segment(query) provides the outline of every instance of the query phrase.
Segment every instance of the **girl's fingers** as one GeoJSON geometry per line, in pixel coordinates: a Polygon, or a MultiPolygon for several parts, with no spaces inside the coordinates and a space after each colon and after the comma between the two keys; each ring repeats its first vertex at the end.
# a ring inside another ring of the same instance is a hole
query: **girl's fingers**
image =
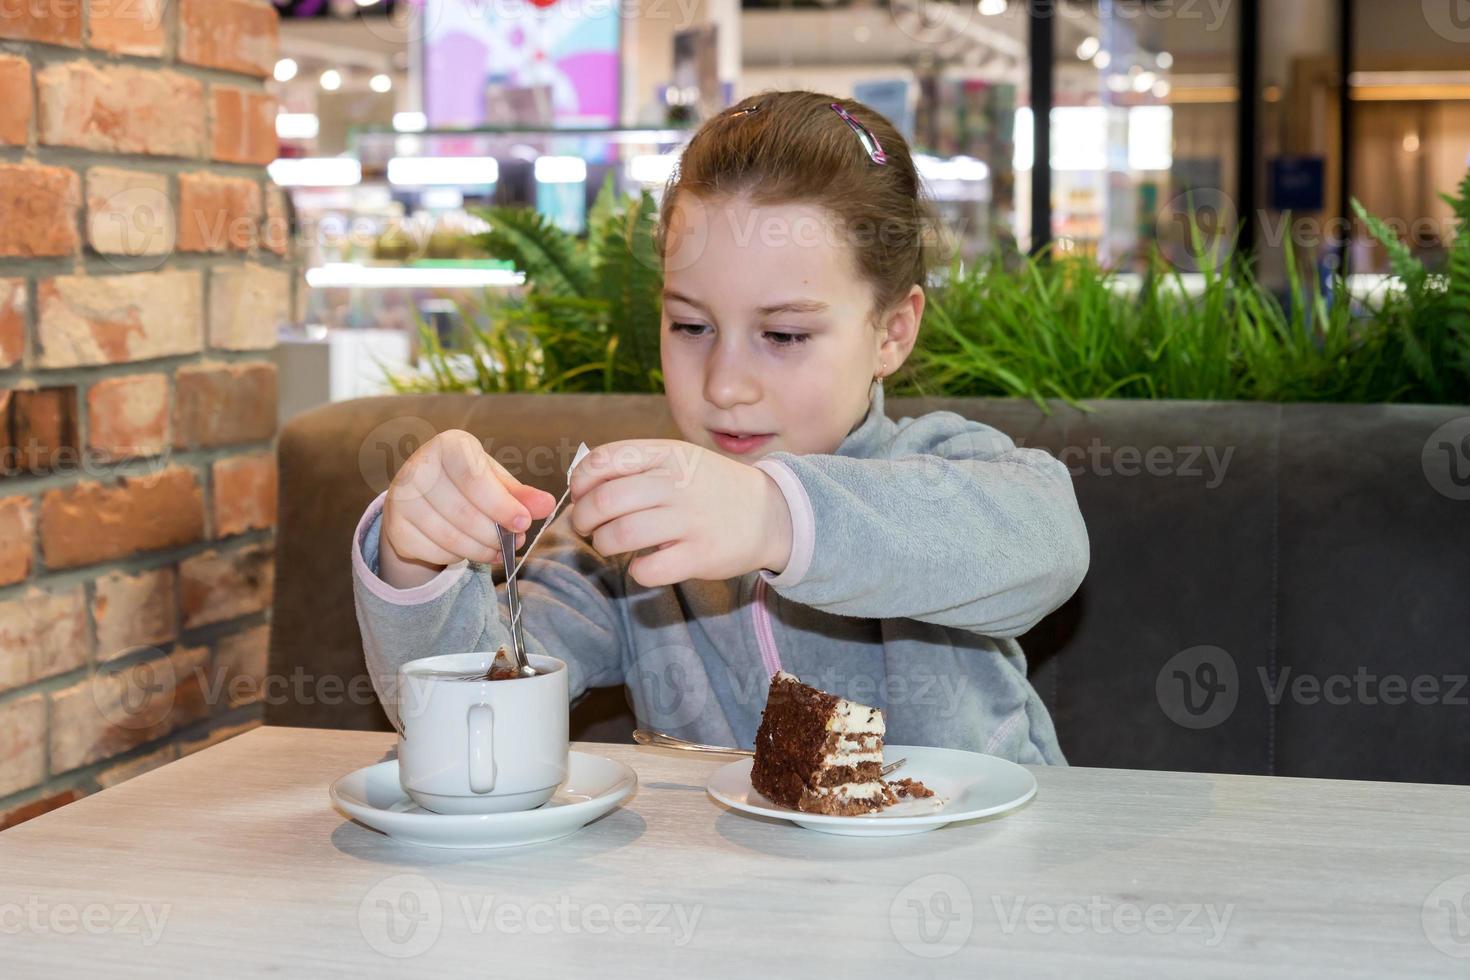
{"type": "Polygon", "coordinates": [[[572,525],[577,532],[584,535],[592,534],[604,524],[632,514],[663,505],[668,500],[669,486],[667,479],[657,474],[643,473],[618,479],[601,485],[575,503],[572,514],[572,525]]]}
{"type": "Polygon", "coordinates": [[[629,575],[643,587],[657,587],[677,584],[693,577],[692,570],[696,567],[697,553],[696,545],[686,542],[676,542],[670,546],[662,548],[632,560],[629,565],[629,575]]]}
{"type": "Polygon", "coordinates": [[[592,536],[593,547],[602,555],[609,556],[663,545],[679,539],[678,529],[671,526],[672,513],[666,508],[653,508],[621,516],[598,527],[592,536]]]}
{"type": "Polygon", "coordinates": [[[573,471],[570,483],[572,499],[579,501],[601,483],[641,473],[660,467],[666,461],[678,441],[641,439],[643,440],[623,440],[604,444],[591,451],[573,471]]]}
{"type": "Polygon", "coordinates": [[[418,561],[436,565],[448,565],[457,562],[458,558],[433,542],[409,521],[397,521],[391,530],[390,536],[392,549],[402,559],[418,561]]]}
{"type": "Polygon", "coordinates": [[[424,496],[423,501],[450,525],[485,547],[499,550],[499,538],[494,521],[482,512],[448,481],[442,481],[424,496]]]}
{"type": "Polygon", "coordinates": [[[432,543],[450,554],[453,562],[463,558],[482,563],[490,563],[500,559],[500,548],[482,544],[452,525],[440,514],[428,506],[418,506],[413,509],[411,521],[418,531],[432,543]]]}
{"type": "Polygon", "coordinates": [[[472,438],[449,440],[441,449],[444,471],[460,494],[483,515],[509,529],[514,529],[517,518],[525,518],[529,524],[530,512],[510,491],[523,485],[492,457],[472,438]]]}

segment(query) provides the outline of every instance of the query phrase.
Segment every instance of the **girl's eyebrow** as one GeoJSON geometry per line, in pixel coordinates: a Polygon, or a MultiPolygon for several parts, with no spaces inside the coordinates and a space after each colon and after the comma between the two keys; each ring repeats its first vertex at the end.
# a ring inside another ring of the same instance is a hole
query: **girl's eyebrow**
{"type": "MultiPolygon", "coordinates": [[[[813,299],[800,299],[758,307],[757,311],[764,316],[779,313],[819,313],[829,310],[829,304],[813,299]]],[[[707,306],[695,299],[665,288],[663,292],[663,299],[680,301],[710,314],[707,306]]]]}

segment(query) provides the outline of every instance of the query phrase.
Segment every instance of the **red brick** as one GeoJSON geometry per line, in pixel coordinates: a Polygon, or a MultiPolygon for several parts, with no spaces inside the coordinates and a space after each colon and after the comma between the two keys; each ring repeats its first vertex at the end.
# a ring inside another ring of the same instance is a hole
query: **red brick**
{"type": "Polygon", "coordinates": [[[45,43],[80,48],[82,39],[82,0],[8,0],[0,5],[0,38],[45,43]]]}
{"type": "Polygon", "coordinates": [[[0,831],[8,829],[26,821],[50,812],[79,799],[85,795],[81,789],[73,787],[57,793],[51,794],[16,806],[0,814],[0,831]]]}
{"type": "Polygon", "coordinates": [[[168,176],[163,174],[106,167],[90,167],[86,172],[87,244],[98,253],[133,256],[163,256],[173,252],[175,242],[174,209],[169,197],[168,176]]]}
{"type": "Polygon", "coordinates": [[[0,256],[15,257],[64,256],[74,254],[78,248],[77,213],[81,203],[80,182],[76,173],[70,169],[29,164],[0,164],[0,256]]]}
{"type": "MultiPolygon", "coordinates": [[[[8,585],[25,580],[31,572],[35,536],[34,515],[31,500],[23,496],[0,498],[0,585],[8,585]]],[[[218,490],[216,490],[216,507],[218,511],[218,490]]],[[[275,497],[272,493],[272,507],[275,497]]]]}
{"type": "Polygon", "coordinates": [[[23,145],[28,141],[33,102],[31,66],[24,58],[0,54],[0,144],[23,145]]]}
{"type": "Polygon", "coordinates": [[[85,565],[147,551],[179,546],[200,540],[203,533],[203,494],[193,469],[175,465],[153,475],[122,478],[117,486],[105,486],[88,480],[71,487],[47,491],[42,498],[40,526],[43,559],[49,569],[85,565]]]}
{"type": "Polygon", "coordinates": [[[179,59],[186,63],[264,77],[272,72],[278,50],[278,21],[274,8],[247,0],[181,0],[179,20],[179,59]]]}
{"type": "Polygon", "coordinates": [[[214,537],[221,538],[255,529],[265,529],[275,526],[277,511],[277,471],[275,454],[267,454],[218,460],[213,465],[214,537]]]}
{"type": "Polygon", "coordinates": [[[18,597],[0,603],[0,691],[10,690],[77,669],[86,664],[90,645],[85,596],[81,586],[65,592],[49,592],[32,587],[18,597]]]}
{"type": "MultiPolygon", "coordinates": [[[[0,704],[0,798],[39,784],[46,776],[46,721],[44,696],[37,694],[0,704]]],[[[10,814],[0,815],[0,830],[10,825],[10,814]]]]}
{"type": "Polygon", "coordinates": [[[132,575],[116,572],[99,577],[94,586],[92,613],[96,628],[96,658],[99,663],[117,658],[141,646],[161,646],[175,640],[178,630],[175,569],[170,565],[132,575]]]}
{"type": "Polygon", "coordinates": [[[285,190],[273,184],[267,186],[266,197],[266,221],[260,237],[262,246],[279,255],[288,255],[290,232],[285,190]]]}
{"type": "Polygon", "coordinates": [[[254,264],[219,267],[210,271],[208,340],[211,347],[234,350],[265,350],[277,346],[279,325],[290,320],[291,273],[254,264]]]}
{"type": "Polygon", "coordinates": [[[104,669],[74,685],[52,693],[49,745],[51,771],[54,775],[121,754],[207,716],[208,708],[204,695],[208,651],[203,648],[181,648],[169,655],[116,669],[104,669]]]}
{"type": "Polygon", "coordinates": [[[103,770],[96,775],[95,779],[99,788],[110,788],[121,783],[173,761],[178,757],[177,745],[168,744],[152,752],[118,763],[103,770]]]}
{"type": "Polygon", "coordinates": [[[255,242],[262,214],[262,197],[259,183],[250,179],[219,176],[205,172],[179,175],[178,247],[180,251],[199,252],[222,252],[228,249],[247,251],[255,242]]]}
{"type": "Polygon", "coordinates": [[[212,101],[213,135],[212,155],[215,160],[251,164],[268,164],[276,158],[279,146],[275,130],[276,100],[266,93],[218,85],[213,85],[211,93],[212,101]]]}
{"type": "Polygon", "coordinates": [[[167,0],[91,0],[88,16],[89,30],[88,45],[93,48],[119,54],[156,57],[163,53],[165,34],[164,14],[167,0]]]}
{"type": "Polygon", "coordinates": [[[259,701],[262,697],[268,668],[268,648],[269,626],[262,625],[221,639],[218,645],[213,676],[207,692],[213,702],[212,710],[216,712],[236,708],[259,701]]]}
{"type": "Polygon", "coordinates": [[[176,372],[173,435],[175,448],[203,447],[268,440],[275,434],[277,423],[277,374],[275,365],[263,362],[236,364],[207,364],[183,366],[176,372]]]}
{"type": "Polygon", "coordinates": [[[272,594],[274,563],[273,547],[267,543],[222,553],[213,549],[187,558],[180,563],[180,604],[184,629],[220,622],[261,611],[268,607],[272,594]]]}
{"type": "Polygon", "coordinates": [[[125,65],[97,66],[84,61],[53,64],[37,73],[39,109],[39,139],[43,144],[68,146],[100,152],[132,153],[163,156],[200,157],[205,149],[205,107],[203,82],[180,74],[125,65]]]}
{"type": "Polygon", "coordinates": [[[110,276],[62,276],[38,282],[37,291],[36,345],[39,367],[53,368],[136,361],[201,351],[202,345],[202,274],[195,270],[167,270],[158,272],[110,276]]]}
{"type": "Polygon", "coordinates": [[[27,303],[26,284],[24,279],[0,279],[0,368],[9,367],[22,361],[25,349],[25,314],[27,303]]]}
{"type": "Polygon", "coordinates": [[[8,437],[3,440],[6,472],[35,475],[76,467],[81,462],[77,430],[77,395],[75,385],[42,389],[18,389],[5,392],[0,402],[0,418],[5,422],[0,428],[14,437],[13,444],[8,437]]]}
{"type": "Polygon", "coordinates": [[[92,385],[87,394],[89,431],[86,445],[110,460],[158,455],[168,447],[169,398],[167,377],[162,374],[144,374],[105,379],[92,385]]]}

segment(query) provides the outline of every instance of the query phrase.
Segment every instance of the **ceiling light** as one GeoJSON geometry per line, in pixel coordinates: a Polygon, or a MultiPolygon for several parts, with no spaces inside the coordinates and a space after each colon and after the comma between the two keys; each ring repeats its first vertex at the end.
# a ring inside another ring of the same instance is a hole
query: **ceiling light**
{"type": "Polygon", "coordinates": [[[321,73],[319,80],[321,87],[327,91],[336,91],[340,89],[342,85],[342,77],[340,72],[334,69],[329,69],[321,73]]]}
{"type": "Polygon", "coordinates": [[[276,81],[286,83],[297,76],[299,68],[298,63],[292,58],[281,58],[275,65],[273,75],[276,81]]]}

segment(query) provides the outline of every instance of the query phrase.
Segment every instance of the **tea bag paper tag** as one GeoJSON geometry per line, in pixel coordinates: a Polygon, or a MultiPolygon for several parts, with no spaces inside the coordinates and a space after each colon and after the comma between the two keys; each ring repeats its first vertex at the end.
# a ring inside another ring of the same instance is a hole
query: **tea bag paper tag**
{"type": "Polygon", "coordinates": [[[583,458],[590,454],[590,450],[585,442],[581,442],[575,454],[572,462],[567,471],[567,475],[569,480],[573,471],[583,458]]]}

